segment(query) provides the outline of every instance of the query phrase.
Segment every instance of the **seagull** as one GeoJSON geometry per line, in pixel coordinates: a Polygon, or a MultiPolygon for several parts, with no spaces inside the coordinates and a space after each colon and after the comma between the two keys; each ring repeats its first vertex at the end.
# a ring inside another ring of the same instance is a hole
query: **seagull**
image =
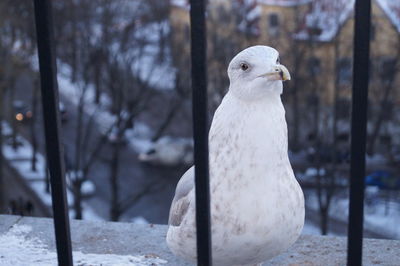
{"type": "MultiPolygon", "coordinates": [[[[243,50],[233,58],[228,67],[228,74],[230,82],[229,89],[215,113],[209,133],[210,195],[211,230],[212,244],[212,261],[214,266],[243,266],[258,265],[287,250],[298,238],[304,225],[304,195],[294,175],[288,156],[288,139],[284,108],[281,99],[283,88],[282,81],[290,80],[289,70],[279,62],[279,53],[272,47],[257,45],[243,50]]],[[[170,249],[174,254],[192,262],[196,262],[196,232],[195,209],[194,169],[193,165],[181,178],[177,185],[170,211],[169,224],[166,241],[170,249]]]]}

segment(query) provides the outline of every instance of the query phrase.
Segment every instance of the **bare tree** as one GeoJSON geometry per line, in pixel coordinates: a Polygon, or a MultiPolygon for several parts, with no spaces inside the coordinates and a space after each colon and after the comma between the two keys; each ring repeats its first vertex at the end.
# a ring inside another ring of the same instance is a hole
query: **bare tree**
{"type": "MultiPolygon", "coordinates": [[[[322,30],[321,26],[323,19],[313,12],[313,18],[315,24],[309,25],[308,33],[308,58],[307,67],[309,70],[307,79],[311,88],[308,104],[312,110],[313,131],[310,136],[313,142],[313,164],[316,169],[316,189],[320,219],[320,228],[323,235],[327,234],[328,230],[329,211],[331,203],[336,191],[336,179],[338,176],[337,162],[338,149],[337,151],[338,119],[339,79],[339,66],[337,58],[341,57],[340,53],[342,45],[339,31],[331,42],[333,51],[333,58],[322,58],[326,60],[324,69],[321,65],[321,60],[316,54],[317,49],[322,49],[318,37],[322,30]],[[324,79],[328,80],[333,76],[334,81],[333,88],[333,101],[328,108],[324,107],[323,101],[330,101],[327,88],[322,88],[321,77],[325,77],[324,79]],[[325,92],[325,97],[321,97],[320,91],[325,92]]],[[[332,6],[333,10],[330,10],[334,13],[341,9],[336,6],[332,6]]],[[[339,30],[339,19],[335,21],[339,30]]]]}
{"type": "Polygon", "coordinates": [[[31,141],[32,149],[31,166],[31,170],[36,172],[37,168],[36,166],[37,162],[38,142],[37,139],[36,130],[35,125],[36,127],[36,119],[38,108],[39,86],[40,86],[38,77],[37,76],[34,80],[33,84],[32,103],[32,111],[33,115],[30,121],[30,125],[31,141]]]}
{"type": "MultiPolygon", "coordinates": [[[[153,86],[154,73],[158,63],[163,63],[166,55],[167,34],[164,30],[164,22],[168,13],[156,1],[144,2],[137,2],[149,9],[146,13],[128,14],[126,20],[116,23],[111,23],[118,18],[125,17],[125,10],[121,10],[120,6],[113,7],[108,4],[102,13],[102,25],[103,37],[108,45],[101,48],[104,57],[102,61],[102,74],[103,91],[111,98],[111,111],[115,116],[115,123],[112,127],[117,139],[112,143],[112,150],[109,162],[110,169],[109,180],[111,189],[110,218],[116,222],[128,207],[121,204],[128,199],[121,199],[119,185],[120,158],[123,146],[122,141],[127,130],[133,128],[138,117],[147,107],[149,102],[156,92],[153,86]],[[154,30],[158,31],[157,37],[144,35],[147,30],[154,30]],[[142,67],[142,63],[148,64],[148,60],[152,61],[153,65],[142,67]]],[[[147,189],[142,189],[139,194],[146,194],[147,189]]]]}
{"type": "Polygon", "coordinates": [[[398,34],[396,42],[392,44],[395,55],[391,58],[386,58],[386,62],[381,60],[381,64],[380,71],[375,71],[376,67],[372,72],[371,70],[372,77],[376,79],[376,83],[371,85],[371,92],[376,98],[380,99],[378,104],[377,113],[375,117],[375,121],[372,121],[372,128],[371,133],[368,139],[367,146],[367,153],[371,155],[375,154],[377,140],[381,132],[382,127],[384,122],[388,120],[388,111],[392,105],[391,102],[391,95],[395,89],[397,85],[398,73],[400,69],[400,50],[398,49],[398,45],[400,42],[400,37],[398,34]]]}
{"type": "Polygon", "coordinates": [[[184,89],[183,86],[180,76],[179,72],[177,72],[175,76],[175,85],[176,97],[171,97],[169,103],[165,118],[158,127],[154,134],[151,141],[155,142],[163,136],[166,130],[172,122],[176,115],[182,110],[184,102],[188,99],[187,93],[188,95],[187,90],[184,89]]]}
{"type": "Polygon", "coordinates": [[[106,72],[110,74],[108,86],[112,88],[112,92],[115,93],[114,98],[114,103],[113,108],[116,115],[116,123],[114,127],[116,131],[116,139],[113,143],[112,148],[112,153],[110,161],[110,172],[111,198],[110,217],[112,221],[117,221],[122,214],[123,211],[120,205],[119,180],[120,154],[121,152],[123,139],[126,131],[134,126],[134,122],[140,113],[144,111],[153,94],[150,87],[130,72],[131,68],[129,63],[125,62],[121,69],[117,67],[119,63],[115,62],[105,66],[111,68],[106,72]]]}
{"type": "Polygon", "coordinates": [[[3,129],[4,109],[4,97],[5,83],[2,77],[3,77],[3,73],[0,73],[0,212],[3,208],[4,200],[4,179],[3,172],[4,166],[3,145],[4,141],[3,140],[3,129]]]}
{"type": "Polygon", "coordinates": [[[2,204],[3,186],[3,168],[4,158],[2,153],[3,139],[3,133],[2,128],[5,112],[5,108],[4,101],[7,93],[11,91],[15,80],[22,65],[21,60],[27,56],[32,54],[35,47],[32,27],[33,23],[28,23],[33,21],[32,12],[32,3],[29,1],[24,1],[21,3],[9,0],[0,2],[0,60],[2,64],[0,67],[0,205],[2,204]]]}

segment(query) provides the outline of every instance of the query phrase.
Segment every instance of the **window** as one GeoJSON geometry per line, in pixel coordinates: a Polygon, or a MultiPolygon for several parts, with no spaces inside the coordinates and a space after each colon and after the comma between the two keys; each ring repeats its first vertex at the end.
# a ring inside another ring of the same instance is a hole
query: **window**
{"type": "Polygon", "coordinates": [[[376,28],[374,24],[372,23],[371,22],[370,33],[370,39],[372,42],[375,38],[376,28]]]}
{"type": "Polygon", "coordinates": [[[344,98],[339,98],[337,101],[336,105],[337,103],[336,111],[337,109],[337,114],[336,114],[338,119],[345,119],[345,120],[349,119],[351,111],[351,103],[350,99],[344,98]]]}
{"type": "Polygon", "coordinates": [[[374,69],[375,65],[374,64],[374,60],[370,58],[369,61],[369,79],[370,81],[374,81],[374,69]]]}
{"type": "Polygon", "coordinates": [[[311,57],[308,61],[308,68],[310,72],[309,74],[312,76],[313,76],[317,75],[321,73],[321,64],[319,59],[315,57],[311,57]]]}
{"type": "Polygon", "coordinates": [[[383,119],[386,121],[389,121],[393,119],[394,107],[394,103],[392,101],[388,100],[381,108],[382,108],[383,115],[383,119]]]}
{"type": "Polygon", "coordinates": [[[279,18],[277,14],[276,13],[273,13],[269,14],[268,20],[269,28],[268,26],[269,32],[272,36],[274,36],[278,35],[279,31],[278,32],[279,26],[279,18]]]}
{"type": "Polygon", "coordinates": [[[380,76],[383,82],[386,83],[390,82],[393,80],[396,70],[396,60],[397,59],[393,58],[382,59],[381,67],[380,76]]]}
{"type": "Polygon", "coordinates": [[[352,73],[351,72],[351,62],[349,58],[343,58],[339,60],[338,65],[338,71],[337,76],[338,74],[338,79],[339,85],[346,85],[350,84],[351,80],[352,73]]]}
{"type": "Polygon", "coordinates": [[[275,28],[279,26],[279,22],[278,15],[275,13],[273,13],[269,15],[269,26],[273,28],[275,28]]]}
{"type": "Polygon", "coordinates": [[[308,106],[315,106],[319,104],[319,99],[318,95],[314,94],[309,94],[307,97],[306,101],[307,101],[308,106]]]}
{"type": "Polygon", "coordinates": [[[187,23],[184,27],[184,32],[185,38],[186,40],[190,39],[191,34],[190,29],[190,25],[188,24],[187,23]]]}
{"type": "Polygon", "coordinates": [[[229,24],[231,22],[232,16],[228,11],[223,5],[219,5],[217,9],[219,22],[226,24],[229,24]]]}

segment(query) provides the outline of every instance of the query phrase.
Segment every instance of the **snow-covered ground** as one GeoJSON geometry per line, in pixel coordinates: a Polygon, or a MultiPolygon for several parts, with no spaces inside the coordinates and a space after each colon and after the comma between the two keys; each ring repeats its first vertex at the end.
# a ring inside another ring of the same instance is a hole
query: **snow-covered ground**
{"type": "Polygon", "coordinates": [[[303,228],[302,233],[302,234],[313,235],[321,235],[321,233],[320,228],[316,225],[311,223],[306,220],[306,221],[303,228]]]}
{"type": "MultiPolygon", "coordinates": [[[[33,265],[50,266],[57,265],[57,254],[53,251],[49,250],[47,246],[39,239],[34,237],[28,237],[28,234],[32,231],[32,227],[25,225],[14,225],[7,233],[0,235],[0,265],[7,265],[20,266],[33,265]]],[[[112,266],[123,265],[145,266],[166,264],[167,261],[160,258],[153,254],[149,255],[141,255],[137,256],[127,255],[103,254],[84,253],[80,251],[74,251],[73,254],[74,265],[91,265],[95,266],[108,265],[112,266]]]]}
{"type": "MultiPolygon", "coordinates": [[[[20,176],[26,180],[26,182],[41,200],[45,204],[51,208],[52,199],[51,198],[51,194],[46,192],[46,184],[45,179],[46,175],[45,168],[45,158],[39,151],[37,154],[36,171],[32,171],[31,166],[32,146],[27,140],[20,136],[18,136],[18,140],[19,144],[16,150],[10,145],[3,145],[3,155],[13,168],[18,172],[20,176]]],[[[105,220],[96,214],[96,213],[87,203],[83,202],[82,205],[85,220],[105,220]]],[[[4,136],[11,136],[12,130],[7,122],[3,121],[3,132],[4,136]]],[[[67,196],[70,207],[74,201],[74,195],[67,189],[67,196]]],[[[74,210],[70,208],[70,217],[74,217],[74,210]]]]}
{"type": "MultiPolygon", "coordinates": [[[[379,193],[379,189],[372,187],[368,187],[365,194],[366,202],[372,202],[364,205],[364,228],[373,232],[380,233],[384,235],[389,236],[395,239],[400,239],[400,228],[399,224],[400,218],[400,202],[398,201],[399,195],[397,191],[397,200],[393,200],[394,197],[386,203],[379,193]]],[[[329,212],[330,217],[332,217],[340,221],[347,223],[348,218],[349,198],[345,195],[341,195],[333,198],[329,212]]],[[[309,191],[307,194],[306,207],[313,210],[318,210],[318,199],[315,191],[309,191]]]]}

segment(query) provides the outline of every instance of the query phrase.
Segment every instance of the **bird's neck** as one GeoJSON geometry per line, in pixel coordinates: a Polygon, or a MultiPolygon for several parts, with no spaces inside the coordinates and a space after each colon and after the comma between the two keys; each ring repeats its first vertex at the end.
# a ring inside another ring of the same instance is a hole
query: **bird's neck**
{"type": "Polygon", "coordinates": [[[245,115],[247,111],[248,112],[253,112],[258,111],[263,112],[267,112],[266,114],[268,117],[268,113],[272,108],[278,111],[277,115],[285,115],[285,113],[280,94],[276,92],[270,92],[266,94],[261,97],[255,98],[250,99],[237,97],[237,95],[233,92],[229,91],[224,98],[223,102],[221,103],[221,107],[224,105],[232,106],[236,106],[235,110],[240,112],[244,112],[245,115]]]}
{"type": "Polygon", "coordinates": [[[229,89],[229,90],[225,97],[226,98],[228,99],[233,98],[232,100],[237,100],[237,103],[242,104],[249,105],[254,105],[261,104],[263,105],[272,103],[275,104],[281,104],[281,91],[277,90],[268,90],[262,91],[257,94],[256,92],[249,94],[245,92],[242,93],[237,90],[231,89],[229,89]]]}
{"type": "Polygon", "coordinates": [[[280,97],[283,91],[283,85],[282,81],[276,81],[272,82],[257,84],[248,84],[247,87],[239,83],[231,83],[229,89],[229,95],[235,96],[239,100],[247,102],[255,102],[273,100],[279,100],[280,102],[280,97]]]}
{"type": "Polygon", "coordinates": [[[222,145],[230,145],[237,146],[238,149],[252,149],[252,147],[261,147],[269,152],[278,153],[287,155],[287,126],[285,118],[285,111],[279,96],[262,99],[258,101],[247,102],[241,100],[229,93],[228,93],[219,107],[216,112],[213,121],[210,131],[210,145],[211,149],[217,151],[222,145]]]}

